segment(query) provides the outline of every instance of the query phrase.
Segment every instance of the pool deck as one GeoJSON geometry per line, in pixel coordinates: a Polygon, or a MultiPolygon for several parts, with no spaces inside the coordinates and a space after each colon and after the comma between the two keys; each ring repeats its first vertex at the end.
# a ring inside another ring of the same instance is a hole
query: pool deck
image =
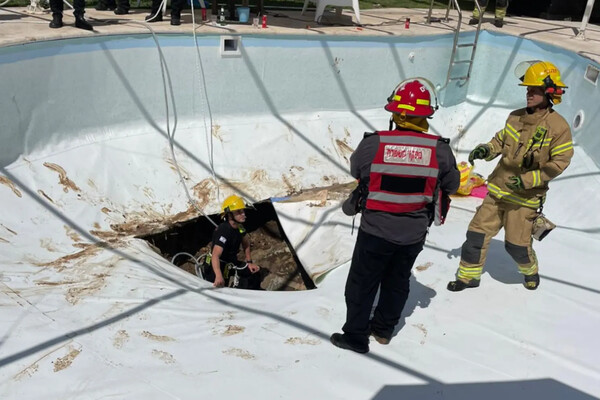
{"type": "MultiPolygon", "coordinates": [[[[196,34],[257,34],[375,36],[406,35],[413,36],[432,35],[453,32],[457,24],[457,11],[451,11],[449,22],[426,23],[428,9],[370,9],[361,12],[361,26],[356,25],[354,15],[351,9],[344,10],[340,16],[332,10],[326,11],[320,24],[313,21],[315,9],[308,9],[304,16],[298,11],[268,10],[268,28],[256,28],[249,24],[229,24],[224,26],[214,25],[210,22],[196,26],[196,34]],[[405,28],[406,17],[411,19],[410,28],[405,28]]],[[[28,13],[26,7],[2,7],[0,11],[0,47],[37,41],[97,35],[106,35],[140,33],[148,32],[147,28],[141,25],[148,10],[135,9],[127,16],[117,16],[111,11],[98,11],[92,8],[86,9],[86,16],[95,28],[93,32],[81,30],[74,27],[74,19],[71,10],[65,11],[64,27],[60,29],[51,29],[47,26],[52,17],[49,11],[38,12],[34,14],[28,13]]],[[[559,21],[520,17],[506,17],[504,28],[496,28],[493,24],[493,14],[487,13],[480,29],[501,32],[563,47],[600,63],[600,25],[588,24],[585,33],[585,40],[577,36],[582,22],[574,21],[559,21]]],[[[191,10],[183,10],[181,26],[171,26],[169,16],[162,22],[149,24],[155,32],[166,33],[192,33],[192,19],[191,10]]],[[[468,31],[476,28],[467,24],[471,12],[463,10],[461,30],[468,31]]],[[[435,9],[432,16],[440,19],[445,17],[445,9],[435,9]]],[[[196,22],[200,23],[200,12],[196,9],[196,22]]]]}

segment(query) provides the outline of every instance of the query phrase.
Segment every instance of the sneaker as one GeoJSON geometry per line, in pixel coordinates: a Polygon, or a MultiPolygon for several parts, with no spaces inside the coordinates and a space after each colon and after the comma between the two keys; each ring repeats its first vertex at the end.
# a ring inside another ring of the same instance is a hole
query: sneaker
{"type": "Polygon", "coordinates": [[[349,343],[346,339],[344,335],[340,333],[333,333],[330,338],[331,343],[335,346],[343,349],[350,350],[363,354],[369,352],[369,348],[368,345],[364,347],[358,347],[349,343]]]}
{"type": "Polygon", "coordinates": [[[524,278],[524,285],[526,289],[531,290],[536,290],[538,287],[540,282],[540,278],[538,273],[537,273],[533,275],[525,275],[524,278]]]}
{"type": "Polygon", "coordinates": [[[62,14],[53,14],[52,19],[53,20],[49,23],[49,27],[52,28],[56,29],[57,28],[61,28],[63,25],[62,18],[62,14]]]}
{"type": "Polygon", "coordinates": [[[463,282],[465,281],[458,280],[452,281],[448,283],[447,288],[449,291],[456,292],[461,291],[467,288],[475,288],[479,286],[480,282],[480,280],[472,279],[467,283],[463,282]]]}
{"type": "Polygon", "coordinates": [[[158,12],[157,14],[153,13],[150,14],[145,17],[145,21],[151,23],[163,21],[163,17],[162,12],[158,12]]]}
{"type": "Polygon", "coordinates": [[[503,20],[501,19],[496,18],[494,21],[494,25],[498,28],[502,28],[503,26],[503,20]]]}
{"type": "Polygon", "coordinates": [[[477,25],[479,23],[479,19],[477,18],[471,18],[468,23],[470,25],[477,25]]]}
{"type": "Polygon", "coordinates": [[[114,14],[117,15],[124,15],[128,14],[128,10],[127,10],[120,8],[117,7],[114,11],[114,14]]]}
{"type": "Polygon", "coordinates": [[[386,345],[390,343],[391,339],[378,334],[372,331],[371,331],[370,335],[379,343],[383,345],[386,345]]]}

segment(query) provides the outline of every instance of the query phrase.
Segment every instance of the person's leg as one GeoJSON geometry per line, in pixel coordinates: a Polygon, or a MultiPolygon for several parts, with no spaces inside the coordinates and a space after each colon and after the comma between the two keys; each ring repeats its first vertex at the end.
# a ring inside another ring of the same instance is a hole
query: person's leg
{"type": "Polygon", "coordinates": [[[479,0],[479,4],[481,8],[481,15],[480,15],[479,11],[476,6],[475,4],[474,6],[473,15],[471,21],[469,21],[470,25],[471,23],[474,19],[476,24],[478,22],[480,17],[484,13],[487,6],[488,1],[486,0],[479,0]]]}
{"type": "Polygon", "coordinates": [[[512,205],[506,212],[504,225],[505,229],[505,248],[517,264],[520,273],[524,275],[525,283],[525,287],[529,289],[536,289],[539,284],[538,265],[536,254],[532,247],[532,237],[533,221],[537,215],[537,211],[533,209],[516,205],[512,205]]]}
{"type": "Polygon", "coordinates": [[[74,0],[73,4],[74,10],[75,22],[75,26],[78,28],[88,30],[94,30],[91,24],[85,20],[84,16],[85,10],[85,0],[74,0]]]}
{"type": "Polygon", "coordinates": [[[172,0],[171,5],[171,25],[180,25],[181,23],[181,12],[185,4],[185,0],[172,0]]]}
{"type": "Polygon", "coordinates": [[[145,17],[146,21],[151,23],[154,22],[158,22],[163,20],[162,10],[160,8],[161,4],[161,0],[152,0],[151,10],[150,14],[145,17]]]}
{"type": "Polygon", "coordinates": [[[52,20],[49,25],[50,28],[59,28],[63,26],[62,19],[63,12],[64,8],[63,0],[50,0],[50,7],[52,14],[52,20]]]}
{"type": "Polygon", "coordinates": [[[368,348],[370,330],[369,325],[370,316],[373,304],[381,279],[384,269],[394,254],[394,244],[359,230],[356,244],[350,269],[345,288],[345,295],[347,310],[346,322],[342,329],[348,342],[360,348],[368,348]]]}
{"type": "Polygon", "coordinates": [[[398,322],[408,297],[410,288],[409,281],[411,274],[411,270],[418,255],[423,249],[423,241],[415,244],[404,246],[399,246],[391,260],[384,271],[381,281],[380,292],[378,303],[371,321],[371,331],[384,343],[389,341],[398,322]]]}
{"type": "Polygon", "coordinates": [[[118,3],[114,12],[117,15],[124,15],[128,14],[130,7],[130,5],[129,0],[118,0],[118,3]]]}
{"type": "Polygon", "coordinates": [[[96,10],[101,11],[113,10],[116,8],[116,4],[115,0],[99,0],[95,8],[96,10]]]}
{"type": "Polygon", "coordinates": [[[467,239],[463,245],[461,251],[461,258],[456,276],[457,280],[449,283],[447,288],[451,291],[459,291],[469,287],[475,287],[479,286],[480,279],[482,274],[490,241],[498,232],[502,228],[503,220],[503,204],[492,197],[489,194],[478,209],[470,224],[466,235],[467,239]]]}

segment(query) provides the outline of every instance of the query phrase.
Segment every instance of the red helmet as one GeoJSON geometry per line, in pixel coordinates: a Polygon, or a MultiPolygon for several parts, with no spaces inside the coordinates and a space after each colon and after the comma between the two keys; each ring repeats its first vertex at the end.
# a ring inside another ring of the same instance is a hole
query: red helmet
{"type": "Polygon", "coordinates": [[[384,109],[393,113],[404,113],[409,116],[428,117],[434,114],[436,108],[431,106],[431,95],[428,89],[418,80],[405,80],[396,87],[388,99],[388,103],[384,109]]]}

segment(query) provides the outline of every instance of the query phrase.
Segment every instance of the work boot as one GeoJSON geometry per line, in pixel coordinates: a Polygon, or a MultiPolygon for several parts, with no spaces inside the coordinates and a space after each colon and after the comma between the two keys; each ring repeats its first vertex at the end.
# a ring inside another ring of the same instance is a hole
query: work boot
{"type": "Polygon", "coordinates": [[[174,26],[178,26],[181,25],[181,17],[179,13],[179,15],[175,14],[171,14],[171,20],[170,24],[174,26]]]}
{"type": "Polygon", "coordinates": [[[470,25],[477,25],[479,23],[479,19],[477,18],[471,18],[468,23],[470,25]]]}
{"type": "Polygon", "coordinates": [[[369,348],[367,344],[365,347],[360,346],[360,347],[349,343],[344,335],[340,333],[333,333],[330,338],[331,343],[337,347],[344,349],[351,350],[363,354],[369,352],[369,348]]]}
{"type": "Polygon", "coordinates": [[[503,19],[496,18],[494,21],[494,25],[498,28],[502,28],[503,26],[503,19]]]}
{"type": "Polygon", "coordinates": [[[75,26],[78,28],[86,30],[93,31],[93,27],[89,22],[84,19],[83,13],[79,14],[80,13],[76,13],[75,15],[74,13],[75,19],[75,26]]]}
{"type": "Polygon", "coordinates": [[[145,17],[145,21],[151,23],[163,21],[163,17],[162,12],[151,12],[151,14],[150,14],[145,17]]]}
{"type": "Polygon", "coordinates": [[[447,288],[449,291],[456,292],[461,291],[468,288],[475,288],[479,286],[480,282],[480,280],[472,279],[467,283],[461,280],[458,280],[452,281],[448,283],[447,288]]]}
{"type": "Polygon", "coordinates": [[[371,331],[370,335],[379,343],[383,345],[386,345],[390,343],[391,339],[378,334],[373,331],[371,331]]]}
{"type": "Polygon", "coordinates": [[[525,275],[524,278],[524,285],[526,289],[531,290],[536,290],[538,287],[540,282],[540,278],[538,273],[531,275],[525,275]]]}
{"type": "Polygon", "coordinates": [[[49,24],[49,27],[52,28],[61,28],[63,25],[62,18],[62,14],[58,13],[54,13],[52,16],[52,20],[49,24]]]}
{"type": "Polygon", "coordinates": [[[126,10],[118,7],[114,10],[114,14],[117,15],[124,15],[128,14],[128,10],[126,10]]]}
{"type": "Polygon", "coordinates": [[[115,4],[111,3],[112,4],[108,4],[104,2],[101,1],[97,3],[97,4],[95,7],[96,10],[101,11],[115,10],[115,8],[117,8],[115,4]]]}

